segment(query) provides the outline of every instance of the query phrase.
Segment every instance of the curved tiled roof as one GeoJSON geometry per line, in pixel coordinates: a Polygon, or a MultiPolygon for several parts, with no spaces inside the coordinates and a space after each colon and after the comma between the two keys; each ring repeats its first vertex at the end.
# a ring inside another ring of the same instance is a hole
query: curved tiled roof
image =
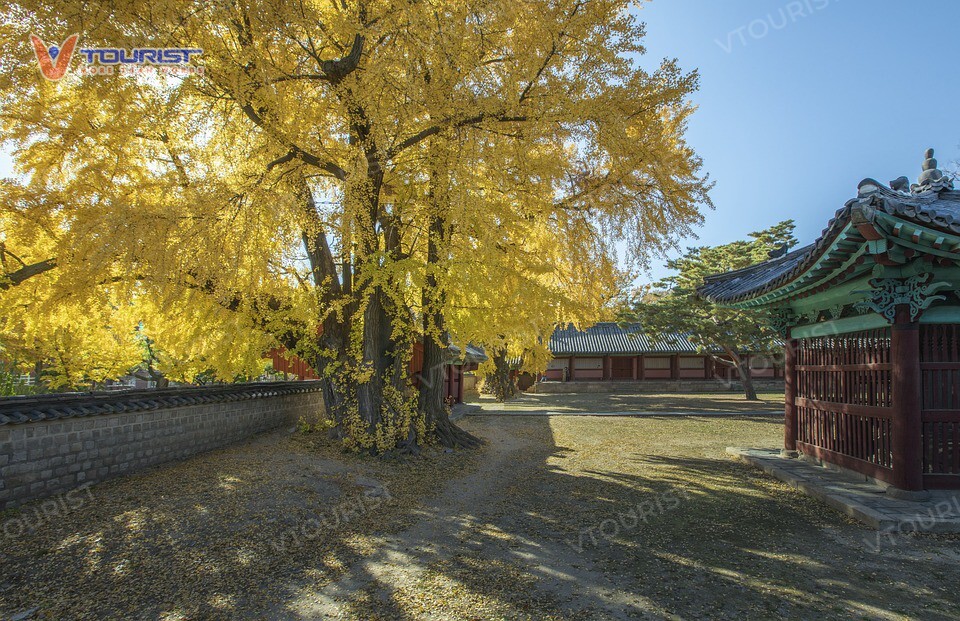
{"type": "Polygon", "coordinates": [[[17,397],[7,397],[0,399],[0,425],[26,423],[107,414],[140,412],[163,408],[245,400],[322,390],[320,382],[312,381],[293,382],[270,382],[224,385],[205,387],[185,387],[106,392],[75,393],[17,397]]]}
{"type": "Polygon", "coordinates": [[[623,327],[615,322],[601,322],[583,330],[578,330],[571,325],[556,328],[549,341],[549,349],[554,356],[623,354],[630,355],[661,353],[667,354],[680,353],[697,354],[697,349],[683,334],[667,334],[654,337],[643,333],[639,324],[627,324],[623,327]]]}
{"type": "Polygon", "coordinates": [[[446,349],[446,359],[454,364],[458,364],[462,362],[479,364],[485,362],[488,358],[483,348],[467,343],[465,352],[461,352],[460,347],[456,345],[452,344],[446,349]]]}
{"type": "MultiPolygon", "coordinates": [[[[960,234],[960,191],[953,190],[927,193],[919,195],[905,195],[882,187],[878,187],[877,192],[872,195],[874,203],[879,202],[877,206],[887,213],[920,223],[932,226],[954,234],[960,234]]],[[[863,199],[853,199],[846,204],[861,202],[863,199]]]]}
{"type": "MultiPolygon", "coordinates": [[[[709,276],[698,290],[700,295],[715,303],[736,303],[768,293],[798,278],[814,265],[828,250],[839,234],[849,228],[854,211],[873,210],[955,235],[960,235],[960,191],[946,190],[938,192],[932,191],[912,195],[886,188],[878,182],[868,179],[860,183],[861,195],[846,202],[843,208],[838,210],[814,243],[777,258],[762,262],[740,270],[709,276]]],[[[850,233],[851,241],[864,242],[854,228],[850,233]]]]}
{"type": "Polygon", "coordinates": [[[803,265],[814,249],[816,244],[812,244],[788,253],[781,257],[773,259],[738,270],[724,273],[719,275],[707,277],[704,285],[699,288],[698,292],[712,301],[725,301],[732,300],[741,295],[764,289],[768,284],[785,280],[797,270],[798,266],[803,265]]]}

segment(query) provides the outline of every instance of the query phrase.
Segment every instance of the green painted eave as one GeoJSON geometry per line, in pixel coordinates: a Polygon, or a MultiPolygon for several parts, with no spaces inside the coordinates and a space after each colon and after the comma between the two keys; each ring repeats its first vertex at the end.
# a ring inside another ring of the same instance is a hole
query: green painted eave
{"type": "Polygon", "coordinates": [[[897,246],[918,251],[925,254],[947,258],[956,261],[960,261],[960,236],[940,231],[881,212],[875,215],[874,224],[887,236],[882,241],[886,242],[889,250],[890,246],[897,246]]]}
{"type": "MultiPolygon", "coordinates": [[[[885,327],[890,324],[881,314],[871,312],[867,314],[791,327],[791,338],[811,338],[821,336],[830,336],[844,334],[885,327]]],[[[940,306],[928,309],[921,314],[919,320],[920,324],[960,324],[960,306],[940,306]]]]}
{"type": "Polygon", "coordinates": [[[790,331],[791,338],[811,338],[821,336],[830,336],[884,327],[888,326],[889,322],[882,316],[877,313],[870,313],[862,315],[794,327],[790,331]]]}
{"type": "MultiPolygon", "coordinates": [[[[941,257],[960,263],[960,235],[940,231],[882,212],[876,212],[871,223],[883,237],[877,240],[864,240],[852,222],[848,222],[821,256],[801,274],[779,287],[756,297],[729,304],[734,309],[788,307],[799,313],[822,310],[864,299],[864,292],[870,289],[869,278],[908,276],[917,273],[903,250],[909,249],[921,254],[941,257]],[[862,257],[871,257],[883,255],[904,261],[905,266],[878,266],[873,260],[857,262],[862,257]],[[834,285],[823,291],[801,298],[803,294],[843,275],[853,265],[853,270],[834,285]]],[[[925,270],[934,272],[934,279],[960,283],[960,268],[926,264],[925,270]]]]}

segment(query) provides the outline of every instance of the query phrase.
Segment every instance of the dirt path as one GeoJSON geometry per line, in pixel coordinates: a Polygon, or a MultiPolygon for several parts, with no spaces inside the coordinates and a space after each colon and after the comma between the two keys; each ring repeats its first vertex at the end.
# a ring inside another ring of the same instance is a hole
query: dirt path
{"type": "MultiPolygon", "coordinates": [[[[545,540],[542,532],[524,534],[511,527],[496,541],[488,541],[490,526],[507,527],[502,521],[511,519],[509,511],[522,501],[512,488],[533,469],[543,468],[544,448],[535,439],[518,433],[515,426],[485,421],[471,424],[471,430],[481,434],[488,443],[485,459],[477,471],[449,483],[443,494],[425,503],[414,526],[399,533],[381,538],[376,552],[353,563],[341,579],[314,590],[301,592],[298,598],[284,607],[285,611],[275,610],[277,618],[306,619],[353,618],[358,600],[362,599],[379,609],[381,614],[388,611],[395,594],[411,594],[439,567],[466,555],[491,566],[513,565],[537,577],[534,587],[540,597],[550,601],[556,612],[572,616],[590,615],[592,619],[637,619],[636,596],[618,588],[603,574],[591,568],[591,562],[580,555],[566,542],[545,540]]],[[[393,611],[400,618],[404,614],[398,609],[393,611]]]]}

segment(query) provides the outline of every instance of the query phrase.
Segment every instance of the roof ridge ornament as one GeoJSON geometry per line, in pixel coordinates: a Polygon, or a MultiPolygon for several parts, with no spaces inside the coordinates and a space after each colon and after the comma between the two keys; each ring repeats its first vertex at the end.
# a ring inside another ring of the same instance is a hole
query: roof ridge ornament
{"type": "Polygon", "coordinates": [[[858,192],[858,198],[866,198],[878,192],[882,186],[882,184],[874,179],[870,178],[865,178],[859,183],[857,188],[858,192]]]}
{"type": "MultiPolygon", "coordinates": [[[[953,189],[953,179],[945,175],[938,167],[938,163],[934,156],[934,148],[929,148],[925,154],[925,159],[922,165],[922,170],[917,183],[910,186],[910,192],[915,195],[931,192],[939,192],[953,189]]],[[[891,187],[900,180],[891,181],[891,187]]]]}

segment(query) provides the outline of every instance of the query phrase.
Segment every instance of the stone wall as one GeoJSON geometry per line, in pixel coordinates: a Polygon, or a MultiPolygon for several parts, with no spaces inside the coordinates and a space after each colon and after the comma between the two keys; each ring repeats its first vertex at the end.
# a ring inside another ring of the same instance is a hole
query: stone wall
{"type": "Polygon", "coordinates": [[[295,424],[300,417],[314,419],[324,410],[318,382],[284,382],[198,388],[183,388],[60,396],[0,399],[0,511],[28,501],[63,493],[81,486],[228,445],[267,430],[295,424]]]}
{"type": "MultiPolygon", "coordinates": [[[[734,392],[742,391],[742,385],[738,382],[728,382],[724,380],[690,379],[677,380],[608,381],[576,381],[560,382],[552,381],[535,383],[528,392],[543,394],[574,393],[685,393],[734,392]]],[[[784,381],[780,379],[768,379],[754,378],[754,386],[758,392],[784,392],[784,381]]]]}

